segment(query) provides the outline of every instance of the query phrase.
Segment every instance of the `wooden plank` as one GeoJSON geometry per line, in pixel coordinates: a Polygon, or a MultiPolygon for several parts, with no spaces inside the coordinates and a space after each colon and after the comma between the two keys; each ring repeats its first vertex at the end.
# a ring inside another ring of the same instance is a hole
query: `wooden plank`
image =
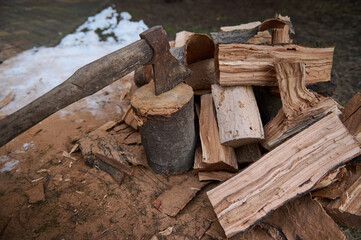
{"type": "Polygon", "coordinates": [[[234,149],[230,147],[221,145],[218,130],[215,111],[211,94],[206,94],[201,96],[201,103],[200,120],[199,118],[200,126],[200,136],[202,148],[202,163],[209,165],[212,165],[213,170],[237,171],[238,167],[234,149]]]}
{"type": "Polygon", "coordinates": [[[160,194],[153,202],[153,206],[160,211],[165,214],[174,217],[196,196],[194,195],[210,182],[200,182],[197,176],[189,176],[185,181],[180,184],[176,185],[160,194]]]}
{"type": "Polygon", "coordinates": [[[341,231],[336,224],[317,201],[311,199],[310,195],[306,195],[302,197],[295,199],[278,209],[263,221],[279,230],[286,239],[312,239],[316,240],[333,239],[346,239],[345,235],[341,231]]]}
{"type": "Polygon", "coordinates": [[[261,144],[267,149],[271,149],[278,145],[291,136],[295,134],[329,113],[331,112],[340,113],[338,109],[337,104],[332,98],[325,98],[313,92],[306,89],[305,84],[306,67],[304,63],[295,62],[281,61],[275,65],[282,103],[282,107],[274,119],[267,123],[264,128],[265,134],[265,139],[261,144]]]}
{"type": "Polygon", "coordinates": [[[231,237],[238,233],[248,229],[261,219],[288,201],[308,191],[317,183],[320,178],[332,169],[356,156],[360,153],[360,148],[336,115],[330,114],[296,135],[267,154],[234,177],[212,190],[207,192],[208,196],[216,214],[227,236],[231,237]]]}
{"type": "Polygon", "coordinates": [[[254,93],[251,86],[222,87],[217,84],[212,84],[212,95],[214,102],[216,108],[220,142],[223,145],[235,148],[251,143],[260,142],[264,137],[263,127],[254,93]]]}
{"type": "Polygon", "coordinates": [[[218,65],[215,70],[218,73],[219,83],[223,86],[252,85],[271,86],[277,85],[276,76],[274,66],[276,62],[283,59],[304,62],[306,65],[306,84],[328,81],[330,80],[334,47],[324,48],[312,48],[291,44],[271,46],[265,45],[246,44],[235,43],[231,44],[219,44],[216,48],[215,60],[218,65]]]}

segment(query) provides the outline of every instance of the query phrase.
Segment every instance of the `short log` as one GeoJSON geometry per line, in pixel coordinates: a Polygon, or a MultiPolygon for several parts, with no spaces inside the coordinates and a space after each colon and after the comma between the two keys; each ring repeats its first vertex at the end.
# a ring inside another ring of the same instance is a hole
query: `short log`
{"type": "Polygon", "coordinates": [[[141,136],[142,145],[144,146],[149,166],[157,173],[168,174],[182,173],[188,170],[192,167],[196,141],[194,121],[194,106],[193,91],[191,87],[185,84],[181,83],[171,90],[160,95],[156,96],[154,91],[154,83],[152,82],[136,90],[131,99],[131,104],[138,122],[138,126],[141,136]]]}
{"type": "Polygon", "coordinates": [[[220,142],[221,144],[235,148],[248,144],[258,142],[265,138],[262,123],[258,109],[256,100],[251,86],[222,87],[217,84],[212,84],[212,95],[217,113],[220,142]]]}

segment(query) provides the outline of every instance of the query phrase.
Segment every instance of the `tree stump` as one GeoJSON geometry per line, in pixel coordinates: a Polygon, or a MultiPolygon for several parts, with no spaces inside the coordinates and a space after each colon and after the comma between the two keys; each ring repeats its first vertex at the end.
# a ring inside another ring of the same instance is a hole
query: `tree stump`
{"type": "Polygon", "coordinates": [[[185,172],[192,167],[196,141],[194,121],[194,104],[193,91],[191,87],[185,84],[181,83],[171,90],[157,96],[155,94],[154,83],[152,82],[137,90],[132,97],[131,102],[138,124],[141,137],[142,146],[144,146],[149,166],[157,173],[168,174],[173,174],[185,172]]]}

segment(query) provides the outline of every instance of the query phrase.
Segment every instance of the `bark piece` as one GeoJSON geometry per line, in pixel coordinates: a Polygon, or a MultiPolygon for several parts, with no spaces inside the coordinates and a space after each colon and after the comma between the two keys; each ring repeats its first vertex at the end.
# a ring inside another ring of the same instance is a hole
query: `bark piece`
{"type": "Polygon", "coordinates": [[[224,26],[220,27],[220,31],[222,32],[226,32],[235,30],[252,29],[259,26],[262,23],[259,21],[253,21],[255,22],[251,22],[243,24],[232,26],[224,26]]]}
{"type": "Polygon", "coordinates": [[[317,201],[311,199],[309,195],[304,196],[293,200],[278,209],[265,219],[264,222],[278,229],[285,238],[289,240],[306,239],[321,239],[319,240],[328,239],[346,239],[344,235],[340,230],[336,224],[317,201]]]}
{"type": "Polygon", "coordinates": [[[355,135],[356,135],[361,132],[361,93],[357,93],[351,98],[345,107],[342,114],[340,118],[343,123],[350,132],[350,134],[355,135]]]}
{"type": "Polygon", "coordinates": [[[335,114],[330,114],[296,135],[267,154],[237,175],[207,193],[216,214],[227,236],[231,237],[240,232],[245,231],[272,211],[278,208],[291,199],[308,191],[317,183],[320,178],[332,169],[356,156],[360,153],[360,148],[335,114]]]}
{"type": "Polygon", "coordinates": [[[245,43],[250,39],[255,36],[258,32],[258,27],[253,27],[255,28],[247,29],[239,29],[230,31],[222,32],[212,32],[211,35],[213,39],[214,43],[219,44],[241,43],[245,43]]]}
{"type": "Polygon", "coordinates": [[[149,62],[153,56],[153,50],[145,40],[139,40],[125,47],[107,55],[93,62],[86,65],[79,69],[70,77],[65,81],[44,95],[40,97],[14,113],[0,120],[0,147],[9,141],[28,129],[57,111],[85,97],[93,94],[103,88],[133,71],[138,67],[149,62]]]}
{"type": "Polygon", "coordinates": [[[275,86],[277,82],[274,66],[276,62],[283,59],[304,62],[306,65],[306,84],[318,82],[329,81],[331,76],[332,61],[334,49],[333,47],[325,48],[310,48],[292,44],[272,46],[248,44],[233,43],[231,44],[218,44],[216,48],[215,61],[217,63],[216,70],[220,85],[225,86],[248,85],[275,86]]]}
{"type": "Polygon", "coordinates": [[[101,154],[94,152],[95,157],[102,161],[111,166],[128,175],[132,175],[132,170],[128,165],[124,164],[119,161],[116,160],[112,158],[109,158],[101,154]]]}
{"type": "Polygon", "coordinates": [[[338,109],[337,104],[332,98],[325,98],[306,89],[305,84],[306,66],[302,63],[281,61],[275,65],[282,103],[282,107],[274,119],[267,123],[264,128],[265,134],[265,139],[261,144],[267,149],[271,149],[278,145],[291,136],[295,134],[329,113],[331,112],[340,113],[338,109]]]}
{"type": "Polygon", "coordinates": [[[37,184],[33,187],[25,191],[25,193],[28,197],[29,199],[29,203],[35,203],[41,201],[45,201],[45,199],[44,188],[43,183],[38,183],[40,184],[37,184]]]}
{"type": "Polygon", "coordinates": [[[224,87],[214,84],[212,87],[212,94],[216,109],[218,123],[220,142],[221,144],[235,148],[248,144],[260,141],[264,139],[264,132],[262,123],[258,109],[256,100],[251,86],[224,87]]]}
{"type": "Polygon", "coordinates": [[[218,128],[217,126],[216,117],[211,94],[201,95],[201,109],[199,122],[200,128],[200,136],[202,148],[202,163],[209,165],[212,170],[227,171],[235,171],[238,169],[237,162],[235,154],[234,149],[230,147],[221,145],[219,138],[218,128]]]}
{"type": "Polygon", "coordinates": [[[235,176],[235,174],[227,172],[219,171],[217,171],[212,172],[198,172],[198,175],[199,181],[218,181],[223,182],[229,179],[234,176],[235,176]]]}
{"type": "Polygon", "coordinates": [[[195,149],[195,145],[194,104],[193,91],[191,87],[183,83],[178,85],[171,90],[160,95],[156,96],[154,92],[154,84],[152,82],[136,90],[132,97],[131,102],[138,124],[141,137],[141,141],[146,153],[149,166],[156,172],[164,174],[173,173],[179,173],[184,172],[190,169],[193,163],[193,158],[195,149]]]}
{"type": "Polygon", "coordinates": [[[198,191],[199,191],[210,182],[200,182],[196,176],[189,176],[185,181],[178,185],[173,186],[170,190],[166,190],[157,197],[153,202],[153,206],[160,211],[165,214],[169,216],[174,217],[194,198],[198,191]]]}
{"type": "Polygon", "coordinates": [[[259,144],[258,143],[254,143],[252,144],[248,144],[240,147],[236,149],[235,150],[236,155],[238,164],[248,164],[252,163],[256,161],[262,156],[259,144]]]}

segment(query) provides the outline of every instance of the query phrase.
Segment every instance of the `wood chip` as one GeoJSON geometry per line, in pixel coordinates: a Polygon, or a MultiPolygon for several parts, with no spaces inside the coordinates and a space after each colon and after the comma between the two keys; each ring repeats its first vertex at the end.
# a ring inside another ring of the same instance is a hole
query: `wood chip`
{"type": "Polygon", "coordinates": [[[14,92],[10,91],[7,96],[0,101],[0,109],[4,107],[10,103],[12,101],[13,97],[13,93],[14,92]]]}

